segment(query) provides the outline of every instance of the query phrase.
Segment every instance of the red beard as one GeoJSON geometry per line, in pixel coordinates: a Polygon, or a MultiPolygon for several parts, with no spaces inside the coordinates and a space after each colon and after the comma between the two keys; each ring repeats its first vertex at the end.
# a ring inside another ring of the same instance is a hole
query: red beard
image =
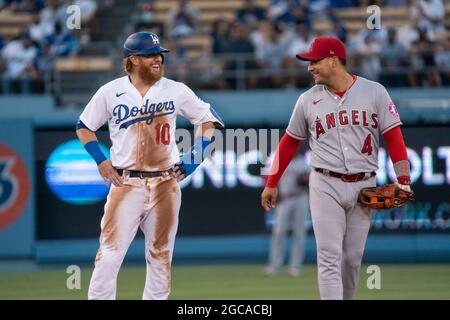
{"type": "Polygon", "coordinates": [[[139,76],[144,82],[149,83],[154,83],[158,81],[163,77],[164,73],[164,69],[162,65],[161,64],[160,71],[157,75],[154,71],[153,71],[151,66],[145,65],[141,65],[138,71],[139,76]]]}

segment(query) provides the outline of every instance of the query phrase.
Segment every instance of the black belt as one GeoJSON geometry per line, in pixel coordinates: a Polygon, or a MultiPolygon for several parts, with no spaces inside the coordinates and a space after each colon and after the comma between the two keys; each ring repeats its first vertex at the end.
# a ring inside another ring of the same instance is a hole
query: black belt
{"type": "Polygon", "coordinates": [[[377,174],[374,172],[366,173],[362,172],[354,174],[347,175],[339,173],[334,172],[329,170],[320,168],[316,168],[315,171],[322,173],[322,174],[338,178],[345,182],[357,182],[374,176],[377,174]]]}
{"type": "Polygon", "coordinates": [[[172,167],[170,169],[162,171],[150,171],[152,172],[146,171],[140,171],[121,169],[116,169],[119,175],[122,176],[124,171],[128,171],[129,173],[129,177],[149,178],[162,176],[166,176],[170,175],[173,171],[172,167]]]}

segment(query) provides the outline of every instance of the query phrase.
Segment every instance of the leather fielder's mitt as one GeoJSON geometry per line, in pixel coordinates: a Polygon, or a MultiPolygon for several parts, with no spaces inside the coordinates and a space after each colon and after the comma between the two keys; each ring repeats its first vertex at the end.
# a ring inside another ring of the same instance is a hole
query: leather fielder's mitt
{"type": "Polygon", "coordinates": [[[413,191],[409,192],[400,188],[397,184],[386,184],[379,187],[369,187],[361,189],[358,198],[359,203],[372,209],[389,209],[399,207],[409,201],[413,199],[413,191]]]}

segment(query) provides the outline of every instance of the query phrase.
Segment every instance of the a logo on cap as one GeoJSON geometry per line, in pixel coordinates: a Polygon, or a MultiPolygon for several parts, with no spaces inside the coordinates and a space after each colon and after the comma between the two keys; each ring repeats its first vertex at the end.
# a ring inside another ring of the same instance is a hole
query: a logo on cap
{"type": "Polygon", "coordinates": [[[150,34],[150,36],[151,36],[154,43],[155,44],[159,44],[159,40],[157,36],[153,34],[150,34]]]}

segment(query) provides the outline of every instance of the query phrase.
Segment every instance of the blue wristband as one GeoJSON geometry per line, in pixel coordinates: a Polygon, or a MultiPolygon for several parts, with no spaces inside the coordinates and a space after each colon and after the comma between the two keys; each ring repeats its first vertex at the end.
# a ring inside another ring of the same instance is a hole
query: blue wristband
{"type": "Polygon", "coordinates": [[[84,146],[87,151],[95,161],[97,164],[98,165],[99,165],[104,161],[108,159],[106,157],[101,150],[99,145],[97,141],[91,141],[87,143],[84,146]]]}
{"type": "Polygon", "coordinates": [[[195,138],[194,144],[191,148],[188,153],[187,153],[181,157],[181,161],[178,165],[184,173],[186,177],[193,173],[199,165],[203,162],[204,158],[204,154],[207,147],[212,143],[211,139],[206,137],[202,136],[195,138]]]}

